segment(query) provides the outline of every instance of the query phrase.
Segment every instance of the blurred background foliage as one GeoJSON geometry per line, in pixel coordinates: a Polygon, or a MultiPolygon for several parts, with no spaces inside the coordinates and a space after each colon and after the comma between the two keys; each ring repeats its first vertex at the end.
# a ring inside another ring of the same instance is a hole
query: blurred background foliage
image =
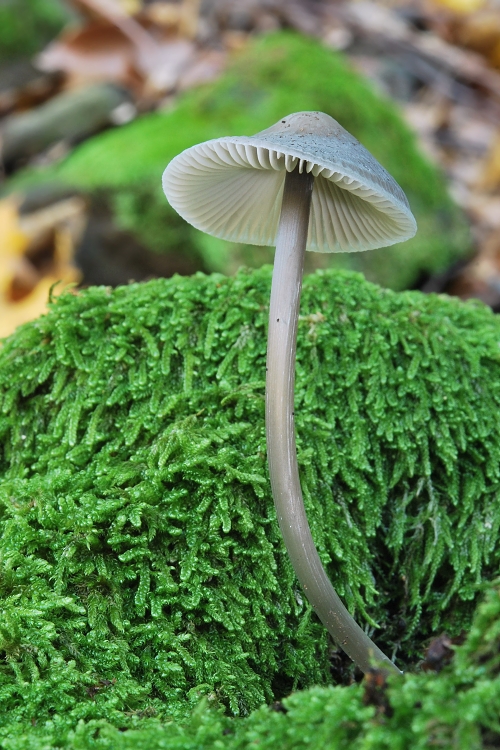
{"type": "Polygon", "coordinates": [[[443,270],[471,247],[464,215],[448,196],[445,180],[438,170],[419,150],[415,138],[391,101],[379,94],[340,55],[314,40],[289,32],[280,32],[257,39],[232,59],[226,71],[217,82],[184,95],[168,111],[145,115],[131,124],[95,137],[78,148],[62,163],[51,169],[23,176],[20,183],[56,178],[71,186],[106,191],[120,226],[133,231],[144,244],[157,252],[187,254],[204,270],[232,273],[241,265],[256,266],[272,261],[274,249],[232,244],[209,236],[189,226],[168,207],[161,188],[161,173],[170,159],[189,146],[218,136],[256,133],[293,111],[316,110],[325,112],[338,120],[374,154],[404,188],[420,227],[417,236],[409,242],[369,253],[347,254],[307,254],[307,270],[335,265],[363,271],[369,279],[395,289],[412,287],[421,275],[443,270]]]}
{"type": "Polygon", "coordinates": [[[0,337],[45,309],[48,290],[54,282],[115,285],[157,276],[216,271],[232,275],[241,265],[255,267],[272,260],[273,248],[245,246],[214,239],[190,227],[170,209],[161,191],[161,173],[171,158],[194,143],[227,134],[254,134],[292,111],[322,110],[342,122],[382,163],[406,191],[420,229],[414,239],[405,244],[368,253],[345,255],[308,253],[306,271],[335,266],[361,271],[368,279],[394,289],[418,288],[479,297],[497,306],[497,190],[500,172],[495,166],[496,113],[500,105],[500,75],[495,71],[494,22],[487,14],[489,0],[468,8],[411,0],[389,5],[362,0],[354,3],[337,0],[201,0],[126,0],[2,0],[0,9],[0,154],[3,165],[0,212],[0,337]],[[489,49],[482,61],[474,57],[478,48],[489,49]],[[485,46],[484,26],[489,27],[489,46],[485,46]]]}

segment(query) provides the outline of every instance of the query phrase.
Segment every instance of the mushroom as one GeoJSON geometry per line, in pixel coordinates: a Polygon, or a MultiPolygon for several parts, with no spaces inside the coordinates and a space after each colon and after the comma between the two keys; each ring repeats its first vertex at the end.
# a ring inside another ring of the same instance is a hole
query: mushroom
{"type": "Polygon", "coordinates": [[[263,245],[276,245],[270,304],[267,358],[266,398],[266,427],[268,459],[273,497],[283,538],[295,572],[311,605],[336,642],[365,673],[375,665],[387,672],[401,672],[354,620],[339,598],[325,572],[313,540],[305,511],[298,472],[294,425],[294,390],[297,329],[305,249],[323,252],[355,252],[386,246],[409,239],[416,233],[416,224],[405,195],[397,183],[363,146],[331,117],[321,112],[299,112],[286,117],[268,129],[249,137],[223,137],[193,146],[174,157],[163,174],[163,188],[170,203],[184,219],[199,229],[226,240],[263,245]]]}

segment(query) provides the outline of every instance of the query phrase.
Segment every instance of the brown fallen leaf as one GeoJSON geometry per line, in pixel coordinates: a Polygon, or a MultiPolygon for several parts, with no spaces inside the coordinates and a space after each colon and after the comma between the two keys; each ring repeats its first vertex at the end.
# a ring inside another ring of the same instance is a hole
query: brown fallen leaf
{"type": "Polygon", "coordinates": [[[116,0],[73,0],[74,4],[90,13],[92,19],[89,25],[72,32],[66,31],[38,58],[44,70],[54,69],[54,58],[71,75],[85,75],[85,64],[91,64],[94,80],[101,68],[101,79],[119,81],[135,90],[141,81],[146,85],[147,93],[168,92],[174,88],[180,75],[195,58],[196,49],[191,40],[196,36],[201,0],[184,0],[180,3],[176,23],[178,33],[165,35],[165,27],[154,23],[154,15],[137,14],[137,18],[130,17],[121,3],[116,0]],[[91,63],[91,57],[97,58],[91,63]]]}
{"type": "Polygon", "coordinates": [[[119,26],[106,19],[95,19],[83,27],[64,31],[36,59],[37,66],[43,71],[64,71],[67,77],[67,86],[74,87],[98,81],[119,83],[132,92],[137,99],[146,99],[157,94],[167,93],[176,88],[179,78],[197,59],[198,53],[195,44],[188,39],[172,35],[156,39],[138,24],[134,22],[145,34],[145,39],[133,39],[119,26]]]}
{"type": "Polygon", "coordinates": [[[88,15],[91,19],[96,18],[107,22],[111,25],[119,28],[124,36],[129,39],[134,46],[138,49],[151,47],[155,45],[155,39],[133,18],[128,14],[124,6],[117,0],[72,0],[73,5],[88,15]]]}
{"type": "Polygon", "coordinates": [[[62,71],[66,74],[68,87],[76,87],[98,81],[109,81],[121,84],[133,92],[139,91],[144,83],[142,74],[137,65],[137,51],[130,39],[117,27],[106,20],[95,19],[83,27],[64,31],[37,56],[36,63],[39,69],[45,71],[62,71]]]}

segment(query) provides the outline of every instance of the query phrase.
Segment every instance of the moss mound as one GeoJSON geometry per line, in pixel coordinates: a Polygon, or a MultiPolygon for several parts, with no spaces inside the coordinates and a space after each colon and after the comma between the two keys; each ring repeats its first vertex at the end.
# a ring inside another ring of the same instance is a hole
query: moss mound
{"type": "Polygon", "coordinates": [[[452,663],[438,674],[432,673],[408,674],[391,682],[388,688],[380,687],[371,690],[358,685],[347,687],[315,687],[293,694],[281,703],[257,709],[247,719],[225,717],[213,694],[204,698],[184,721],[161,721],[156,718],[135,716],[128,730],[114,725],[105,719],[82,721],[73,729],[62,729],[55,721],[46,722],[45,726],[32,726],[28,733],[22,724],[14,724],[1,746],[7,750],[43,750],[56,747],[70,747],[74,750],[198,750],[253,750],[257,747],[262,749],[305,750],[312,748],[320,750],[386,750],[443,747],[459,750],[491,750],[498,747],[500,739],[500,681],[499,658],[500,632],[500,588],[498,582],[486,591],[465,644],[457,649],[452,663]]]}
{"type": "Polygon", "coordinates": [[[368,278],[391,288],[400,289],[413,285],[420,275],[445,268],[469,249],[468,234],[463,216],[449,198],[443,177],[418,151],[415,139],[392,103],[376,93],[366,81],[352,69],[343,57],[313,40],[289,33],[280,33],[257,39],[235,60],[220,80],[186,95],[170,111],[144,116],[127,126],[103,134],[82,145],[59,167],[37,174],[35,179],[59,179],[75,185],[93,189],[106,188],[112,193],[117,215],[122,225],[136,232],[147,245],[157,250],[169,250],[169,242],[182,243],[198,256],[203,267],[214,271],[233,272],[242,263],[259,266],[272,258],[272,249],[238,246],[211,238],[186,225],[167,205],[161,189],[161,174],[167,163],[182,150],[196,143],[223,135],[255,133],[295,110],[320,110],[336,118],[366,146],[399,182],[407,194],[419,226],[418,236],[403,245],[369,253],[337,256],[307,253],[309,267],[330,264],[341,265],[363,271],[368,278]]]}
{"type": "Polygon", "coordinates": [[[500,627],[500,589],[497,582],[478,609],[471,632],[464,646],[457,649],[453,664],[438,674],[408,674],[401,680],[394,680],[388,689],[369,690],[361,686],[343,687],[317,687],[293,694],[273,710],[263,707],[244,720],[228,720],[209,709],[206,702],[200,704],[184,725],[172,724],[168,726],[152,721],[149,726],[124,733],[107,724],[81,726],[76,734],[81,750],[92,747],[113,750],[195,750],[216,747],[231,750],[273,749],[302,750],[313,748],[320,750],[385,750],[442,747],[460,750],[486,750],[499,747],[500,737],[500,674],[499,665],[500,627]],[[97,734],[97,743],[89,739],[97,734]]]}
{"type": "MultiPolygon", "coordinates": [[[[61,296],[47,315],[20,328],[0,349],[0,608],[0,738],[34,724],[63,738],[80,721],[106,720],[123,729],[141,717],[182,718],[202,694],[213,696],[233,714],[243,714],[294,689],[330,682],[328,636],[303,601],[280,540],[269,488],[265,456],[264,383],[267,311],[271,273],[268,267],[229,278],[219,275],[162,279],[115,289],[97,288],[61,296]]],[[[469,625],[478,585],[498,571],[499,483],[500,322],[485,306],[411,292],[400,294],[380,289],[353,273],[326,271],[305,278],[299,330],[296,411],[301,478],[313,534],[333,582],[359,620],[378,624],[377,643],[398,653],[400,664],[413,663],[430,632],[446,627],[452,635],[469,625]]]]}

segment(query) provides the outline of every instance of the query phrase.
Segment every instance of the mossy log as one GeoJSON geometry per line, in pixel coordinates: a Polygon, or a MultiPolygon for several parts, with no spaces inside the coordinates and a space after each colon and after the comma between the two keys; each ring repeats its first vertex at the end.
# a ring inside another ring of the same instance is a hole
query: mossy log
{"type": "MultiPolygon", "coordinates": [[[[181,720],[204,694],[239,716],[300,688],[329,684],[331,643],[302,596],[280,540],[268,481],[264,424],[264,391],[266,332],[271,273],[269,267],[228,278],[221,275],[180,277],[112,289],[101,287],[61,295],[47,315],[20,328],[0,349],[0,653],[0,745],[11,748],[73,745],[76,725],[99,727],[104,719],[121,730],[155,714],[158,720],[181,720]],[[8,744],[21,730],[34,744],[8,744]]],[[[398,655],[399,664],[411,668],[422,654],[422,641],[445,628],[451,636],[469,627],[481,582],[492,579],[498,570],[500,459],[500,322],[480,303],[383,290],[348,272],[322,271],[305,278],[298,335],[296,418],[301,479],[313,535],[333,583],[359,621],[375,628],[377,643],[398,655]]]]}

